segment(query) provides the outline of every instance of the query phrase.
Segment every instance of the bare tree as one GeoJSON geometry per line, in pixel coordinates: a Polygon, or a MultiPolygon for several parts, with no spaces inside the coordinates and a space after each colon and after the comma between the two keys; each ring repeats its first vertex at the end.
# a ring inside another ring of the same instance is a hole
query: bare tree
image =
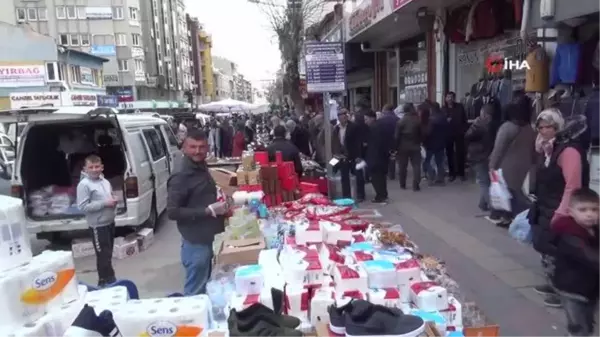
{"type": "Polygon", "coordinates": [[[284,72],[283,83],[284,92],[290,96],[295,108],[296,114],[300,114],[304,113],[304,101],[300,92],[300,82],[299,67],[301,59],[303,56],[303,46],[305,38],[305,29],[320,19],[324,9],[325,0],[248,0],[257,4],[266,15],[272,28],[278,39],[282,60],[282,67],[284,72]]]}
{"type": "Polygon", "coordinates": [[[269,103],[278,105],[283,103],[284,99],[283,77],[284,77],[282,72],[278,71],[276,77],[275,81],[272,82],[268,85],[266,93],[266,97],[269,103]]]}

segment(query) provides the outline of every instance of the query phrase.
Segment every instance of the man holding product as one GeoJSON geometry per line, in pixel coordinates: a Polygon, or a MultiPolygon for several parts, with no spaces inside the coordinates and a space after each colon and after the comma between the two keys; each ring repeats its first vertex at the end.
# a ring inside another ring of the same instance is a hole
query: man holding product
{"type": "Polygon", "coordinates": [[[176,221],[179,231],[182,235],[181,258],[185,271],[184,295],[189,296],[206,293],[206,285],[210,278],[212,265],[213,251],[212,245],[215,235],[224,231],[224,224],[225,216],[229,210],[229,206],[226,201],[217,201],[217,186],[209,171],[205,161],[209,147],[205,134],[201,130],[189,129],[183,142],[182,149],[184,156],[179,170],[173,173],[169,179],[168,186],[167,214],[170,219],[176,221]]]}

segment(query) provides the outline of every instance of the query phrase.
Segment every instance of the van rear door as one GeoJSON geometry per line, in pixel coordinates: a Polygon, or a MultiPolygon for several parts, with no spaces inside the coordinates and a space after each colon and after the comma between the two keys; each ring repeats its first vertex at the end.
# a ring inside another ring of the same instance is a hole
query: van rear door
{"type": "Polygon", "coordinates": [[[148,127],[141,129],[145,144],[150,154],[150,160],[152,164],[154,185],[156,198],[156,206],[157,214],[161,214],[166,209],[167,199],[167,183],[170,175],[167,154],[161,141],[161,137],[155,128],[148,127]]]}

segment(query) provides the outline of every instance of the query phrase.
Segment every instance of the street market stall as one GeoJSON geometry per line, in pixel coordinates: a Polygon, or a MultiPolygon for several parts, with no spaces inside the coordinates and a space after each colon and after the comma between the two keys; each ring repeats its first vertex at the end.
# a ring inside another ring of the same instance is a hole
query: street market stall
{"type": "Polygon", "coordinates": [[[0,225],[9,228],[11,247],[0,254],[0,285],[3,291],[0,326],[11,336],[74,336],[73,331],[89,330],[98,336],[114,336],[119,329],[122,336],[284,336],[295,335],[339,336],[368,327],[368,335],[439,336],[498,336],[499,328],[488,321],[472,302],[468,301],[455,281],[450,277],[442,259],[421,252],[399,224],[387,223],[377,210],[357,208],[351,200],[329,200],[313,184],[298,182],[289,164],[276,157],[273,163],[260,152],[247,151],[242,155],[240,169],[231,177],[219,180],[219,200],[228,200],[233,207],[224,232],[216,236],[213,245],[215,259],[211,279],[207,286],[207,294],[187,297],[174,294],[162,298],[140,299],[134,280],[122,280],[108,288],[98,290],[78,285],[71,252],[45,252],[32,258],[28,237],[20,234],[26,232],[23,206],[19,199],[0,196],[0,225]],[[372,317],[378,324],[359,323],[365,317],[372,317]],[[235,184],[236,188],[227,196],[223,190],[235,184]]]}

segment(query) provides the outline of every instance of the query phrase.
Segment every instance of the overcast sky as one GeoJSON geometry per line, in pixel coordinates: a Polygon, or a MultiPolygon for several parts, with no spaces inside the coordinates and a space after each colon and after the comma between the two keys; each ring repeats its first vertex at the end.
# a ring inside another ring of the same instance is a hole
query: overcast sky
{"type": "Polygon", "coordinates": [[[272,79],[280,66],[281,60],[277,44],[277,40],[269,26],[268,21],[260,8],[246,0],[186,0],[187,10],[190,15],[198,18],[213,38],[213,55],[225,57],[238,64],[240,72],[253,82],[272,79]]]}

